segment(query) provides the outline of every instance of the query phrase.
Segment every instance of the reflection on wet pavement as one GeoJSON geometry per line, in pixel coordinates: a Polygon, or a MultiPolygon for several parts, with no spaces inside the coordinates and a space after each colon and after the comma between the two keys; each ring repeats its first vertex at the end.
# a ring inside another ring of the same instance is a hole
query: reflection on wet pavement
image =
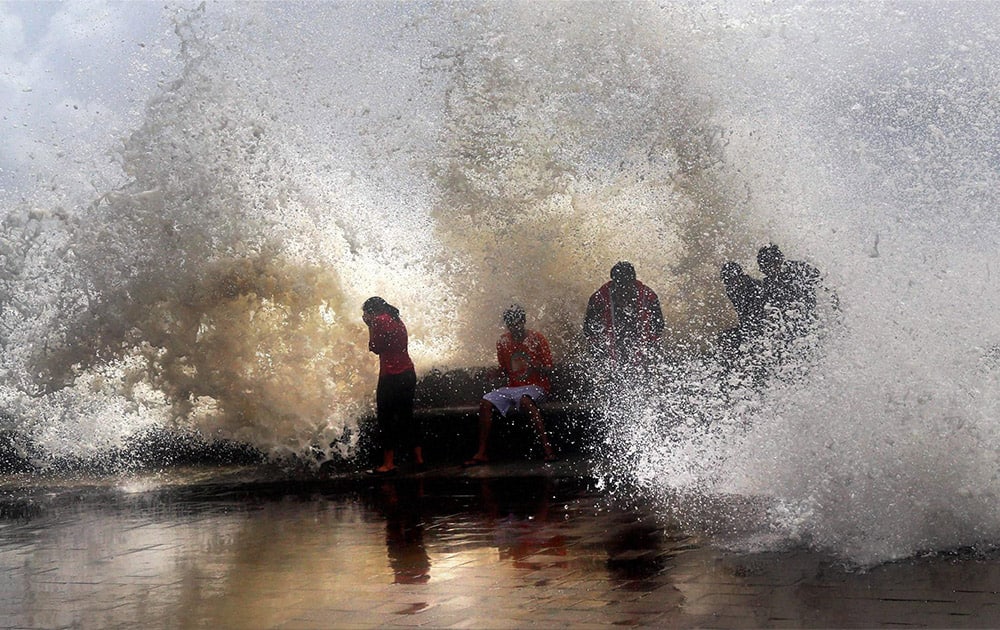
{"type": "Polygon", "coordinates": [[[809,552],[739,555],[712,548],[641,511],[612,507],[578,480],[539,476],[375,480],[332,491],[319,484],[261,489],[253,486],[140,493],[94,492],[6,501],[0,526],[0,626],[38,628],[307,628],[404,626],[489,628],[575,626],[768,627],[912,625],[946,627],[992,625],[1000,576],[1000,563],[990,560],[919,560],[880,567],[865,573],[849,572],[809,552]]]}

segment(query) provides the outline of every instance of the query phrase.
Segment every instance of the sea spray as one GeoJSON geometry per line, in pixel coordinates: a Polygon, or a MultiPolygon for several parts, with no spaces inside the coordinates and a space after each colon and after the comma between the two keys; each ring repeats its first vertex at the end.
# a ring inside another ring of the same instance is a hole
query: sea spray
{"type": "MultiPolygon", "coordinates": [[[[721,46],[710,50],[754,51],[736,66],[721,117],[731,120],[727,163],[747,174],[747,190],[778,243],[808,250],[837,296],[838,316],[805,378],[773,382],[735,417],[727,409],[711,418],[713,430],[683,431],[682,448],[641,447],[649,455],[633,477],[663,501],[665,513],[697,527],[711,527],[738,548],[759,550],[805,544],[864,566],[925,551],[968,546],[995,548],[998,521],[996,511],[996,376],[989,359],[997,338],[995,281],[996,252],[995,173],[982,140],[993,135],[988,102],[982,98],[997,51],[992,37],[968,40],[971,15],[952,15],[939,29],[926,26],[941,5],[910,6],[914,11],[889,10],[876,16],[852,6],[824,14],[780,9],[767,16],[732,12],[721,46]],[[779,58],[787,86],[775,94],[761,63],[779,58]],[[885,31],[894,31],[893,43],[881,48],[874,41],[885,31]],[[871,21],[848,37],[843,29],[866,22],[871,21]],[[747,499],[754,499],[755,509],[741,509],[747,499]],[[795,163],[773,161],[794,154],[795,163]],[[741,132],[750,120],[760,127],[741,132]]],[[[633,442],[648,444],[648,433],[640,422],[633,442]]],[[[644,402],[633,413],[640,420],[651,405],[644,402]]],[[[720,33],[707,25],[703,37],[720,33]]]]}
{"type": "Polygon", "coordinates": [[[491,365],[503,307],[518,300],[566,364],[584,362],[579,333],[587,298],[619,259],[635,262],[639,278],[659,293],[668,319],[667,360],[640,379],[586,401],[600,430],[591,453],[608,488],[642,489],[662,512],[744,550],[807,545],[862,564],[963,545],[996,545],[997,410],[997,216],[995,98],[996,8],[983,4],[697,5],[535,3],[214,6],[177,14],[172,69],[115,156],[116,177],[101,177],[85,203],[47,203],[42,190],[6,195],[0,245],[3,427],[47,454],[95,455],[149,428],[188,429],[249,442],[273,454],[350,451],[357,418],[370,412],[376,369],[357,310],[367,296],[381,294],[402,309],[418,369],[491,365]],[[756,248],[773,241],[793,260],[807,260],[824,274],[824,324],[802,361],[787,363],[762,383],[736,375],[712,355],[717,333],[735,321],[717,276],[720,264],[734,259],[756,276],[756,248]]]}
{"type": "MultiPolygon", "coordinates": [[[[38,317],[13,324],[12,337],[32,338],[8,355],[21,392],[51,397],[99,366],[130,366],[120,379],[103,379],[108,389],[90,387],[96,404],[129,395],[138,382],[162,395],[157,412],[138,415],[253,443],[267,450],[323,449],[370,407],[374,365],[351,307],[372,294],[387,295],[403,309],[420,369],[490,363],[500,309],[511,301],[524,301],[535,326],[546,330],[562,358],[573,358],[585,299],[618,258],[630,258],[666,299],[674,335],[687,339],[731,316],[713,283],[719,253],[743,236],[709,170],[719,163],[718,136],[703,98],[669,98],[685,93],[686,72],[659,43],[656,29],[592,8],[583,16],[545,9],[540,22],[525,6],[472,5],[433,9],[387,7],[374,22],[384,36],[413,43],[385,57],[380,76],[405,68],[409,75],[394,93],[370,90],[351,101],[342,91],[371,45],[351,30],[358,16],[346,10],[323,11],[314,21],[302,5],[272,15],[199,9],[176,19],[180,71],[149,104],[143,124],[126,139],[119,158],[125,184],[99,195],[88,207],[45,214],[12,227],[12,240],[27,243],[29,260],[8,278],[38,317]],[[289,31],[315,45],[306,52],[240,54],[289,31]],[[601,58],[590,76],[576,78],[572,58],[601,58]],[[523,99],[558,86],[545,107],[524,106],[523,99]],[[536,34],[555,24],[564,34],[548,44],[536,34]],[[46,269],[44,290],[29,285],[33,269],[46,269]],[[344,27],[344,37],[330,44],[326,32],[344,27]],[[528,55],[545,63],[523,66],[528,55]],[[296,378],[304,365],[310,378],[296,378]]],[[[109,429],[107,419],[78,419],[99,433],[109,429]]],[[[101,448],[84,434],[79,449],[101,448]]],[[[133,427],[125,422],[116,429],[124,437],[133,427]]]]}
{"type": "Polygon", "coordinates": [[[455,11],[444,73],[448,76],[442,152],[434,157],[432,172],[442,196],[434,211],[440,237],[466,264],[466,272],[456,278],[473,314],[464,316],[465,334],[474,339],[495,336],[495,317],[483,318],[478,313],[498,313],[513,296],[522,301],[562,354],[574,354],[588,294],[607,281],[610,267],[620,259],[632,260],[640,278],[660,292],[674,344],[711,334],[729,314],[715,276],[719,262],[755,245],[745,222],[738,220],[738,193],[733,195],[717,167],[722,159],[723,132],[713,123],[713,101],[700,92],[683,51],[662,45],[672,26],[656,8],[639,4],[618,15],[601,5],[541,6],[486,4],[467,6],[455,11]]]}
{"type": "Polygon", "coordinates": [[[264,94],[248,94],[228,75],[221,51],[210,43],[199,11],[177,24],[183,70],[149,105],[144,124],[127,138],[120,159],[127,182],[79,211],[12,210],[5,221],[8,248],[7,353],[9,401],[5,414],[47,454],[82,456],[101,452],[152,426],[195,431],[207,437],[243,441],[275,455],[336,451],[349,457],[358,433],[350,430],[369,408],[377,363],[368,355],[359,306],[369,290],[406,297],[428,286],[419,260],[392,245],[419,235],[419,225],[398,218],[385,225],[386,202],[365,199],[382,196],[361,178],[332,170],[324,178],[293,177],[303,167],[302,157],[287,148],[294,133],[274,118],[279,107],[264,94]],[[340,279],[366,280],[345,290],[340,279]]]}

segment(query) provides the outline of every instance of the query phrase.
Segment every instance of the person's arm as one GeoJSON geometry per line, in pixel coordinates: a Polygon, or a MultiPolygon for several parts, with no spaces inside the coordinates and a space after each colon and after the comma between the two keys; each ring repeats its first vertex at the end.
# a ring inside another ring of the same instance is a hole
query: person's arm
{"type": "Polygon", "coordinates": [[[821,274],[819,270],[815,267],[807,264],[807,274],[810,280],[814,282],[818,282],[821,278],[821,274]]]}
{"type": "Polygon", "coordinates": [[[603,325],[601,309],[598,304],[597,295],[595,294],[589,299],[584,321],[583,330],[585,337],[593,343],[597,337],[601,334],[601,329],[603,325]]]}
{"type": "Polygon", "coordinates": [[[376,317],[369,326],[369,332],[370,336],[369,343],[369,350],[376,354],[380,354],[387,349],[389,338],[388,331],[385,329],[383,321],[376,317]]]}
{"type": "Polygon", "coordinates": [[[649,307],[650,309],[651,326],[654,333],[657,338],[663,337],[662,336],[665,325],[665,321],[663,315],[661,305],[658,296],[653,294],[649,307]]]}
{"type": "Polygon", "coordinates": [[[498,366],[494,374],[498,377],[502,377],[509,380],[510,351],[503,345],[503,338],[497,342],[497,358],[498,366]]]}
{"type": "Polygon", "coordinates": [[[538,372],[547,377],[552,375],[554,364],[550,348],[546,338],[542,335],[538,333],[538,342],[536,364],[533,366],[538,372]]]}

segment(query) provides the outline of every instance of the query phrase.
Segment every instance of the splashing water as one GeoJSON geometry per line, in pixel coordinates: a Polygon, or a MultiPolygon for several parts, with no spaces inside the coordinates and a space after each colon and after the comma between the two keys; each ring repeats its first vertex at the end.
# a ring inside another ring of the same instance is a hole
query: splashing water
{"type": "MultiPolygon", "coordinates": [[[[30,439],[46,454],[87,457],[153,426],[245,441],[276,455],[343,442],[370,405],[377,366],[367,350],[358,306],[369,295],[383,295],[404,313],[418,369],[489,364],[503,306],[518,300],[564,361],[575,361],[586,299],[618,259],[629,259],[663,300],[672,359],[647,378],[594,404],[605,428],[607,480],[638,485],[682,519],[711,520],[739,546],[807,544],[865,564],[930,550],[998,541],[997,387],[994,267],[997,263],[995,67],[999,56],[994,5],[910,3],[655,6],[643,3],[279,4],[169,9],[156,23],[169,25],[126,71],[146,106],[121,120],[109,161],[93,135],[75,145],[67,123],[47,149],[29,149],[42,124],[28,113],[42,91],[17,87],[37,80],[26,27],[9,7],[4,53],[18,73],[3,84],[11,99],[10,154],[0,158],[4,211],[0,234],[1,406],[5,429],[30,439]],[[730,385],[705,350],[734,318],[716,273],[731,258],[751,270],[756,248],[770,240],[820,268],[841,305],[801,370],[758,391],[730,385]],[[730,507],[754,502],[753,516],[730,507]]],[[[80,95],[60,104],[95,119],[100,106],[91,86],[73,85],[80,95]]],[[[49,29],[84,19],[67,9],[52,17],[49,29]]]]}

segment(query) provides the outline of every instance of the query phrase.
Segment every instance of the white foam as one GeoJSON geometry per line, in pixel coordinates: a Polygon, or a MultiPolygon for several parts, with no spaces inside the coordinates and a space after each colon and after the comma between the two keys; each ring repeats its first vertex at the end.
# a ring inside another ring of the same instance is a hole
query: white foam
{"type": "MultiPolygon", "coordinates": [[[[746,541],[813,545],[865,564],[933,548],[996,541],[997,371],[987,358],[997,342],[995,128],[991,96],[999,48],[985,7],[922,5],[771,5],[677,6],[542,3],[517,5],[222,5],[176,14],[177,39],[157,42],[158,86],[136,85],[128,94],[156,94],[111,161],[99,150],[56,178],[58,189],[8,189],[0,243],[5,423],[56,453],[98,451],[147,426],[177,426],[247,440],[276,453],[301,450],[343,436],[370,407],[376,370],[357,311],[364,298],[378,294],[401,307],[419,369],[490,364],[503,306],[519,300],[562,359],[574,358],[587,297],[618,259],[629,259],[664,302],[671,342],[705,345],[734,318],[716,277],[719,264],[733,258],[752,271],[755,249],[770,240],[821,268],[841,307],[807,376],[736,402],[720,398],[713,370],[701,364],[667,372],[635,403],[609,404],[611,450],[630,463],[611,472],[660,494],[667,510],[676,492],[702,496],[725,522],[724,496],[769,502],[752,533],[741,525],[746,541]],[[95,191],[79,184],[90,164],[101,164],[95,191]]],[[[135,81],[151,81],[149,67],[135,65],[135,81]]]]}

